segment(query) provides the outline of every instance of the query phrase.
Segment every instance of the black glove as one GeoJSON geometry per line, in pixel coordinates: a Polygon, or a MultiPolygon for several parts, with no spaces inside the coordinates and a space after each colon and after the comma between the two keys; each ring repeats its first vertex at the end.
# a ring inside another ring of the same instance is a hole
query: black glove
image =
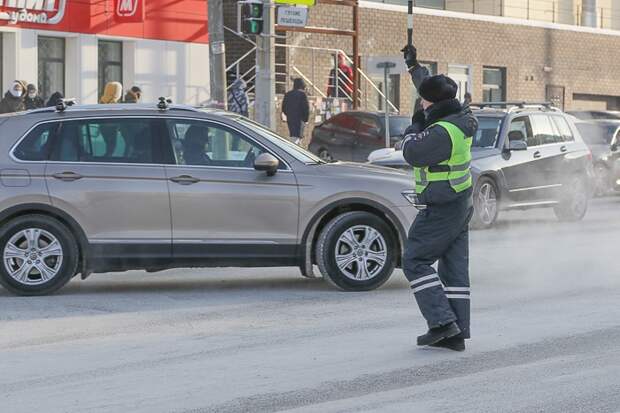
{"type": "Polygon", "coordinates": [[[426,124],[426,116],[424,110],[419,110],[412,116],[412,124],[406,129],[406,133],[418,133],[422,132],[425,128],[426,124]]]}
{"type": "Polygon", "coordinates": [[[415,67],[419,66],[417,59],[417,49],[412,45],[407,45],[400,51],[403,52],[405,62],[407,66],[408,70],[410,70],[415,67]]]}

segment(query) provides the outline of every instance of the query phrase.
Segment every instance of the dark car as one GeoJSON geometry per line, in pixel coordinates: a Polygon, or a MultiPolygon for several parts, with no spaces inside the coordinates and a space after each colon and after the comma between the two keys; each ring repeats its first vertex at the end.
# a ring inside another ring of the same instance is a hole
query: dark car
{"type": "MultiPolygon", "coordinates": [[[[474,202],[475,212],[472,222],[476,227],[489,227],[493,225],[500,209],[526,209],[540,207],[553,207],[558,219],[573,221],[582,219],[587,210],[591,182],[593,178],[591,152],[583,141],[571,117],[556,109],[546,105],[531,105],[521,104],[512,106],[506,105],[508,109],[495,109],[487,106],[473,111],[479,122],[479,128],[472,142],[472,173],[474,177],[474,202]]],[[[384,149],[371,154],[369,161],[374,164],[405,169],[410,168],[402,156],[402,152],[384,149]]]]}
{"type": "MultiPolygon", "coordinates": [[[[364,162],[372,151],[385,147],[385,122],[384,113],[355,111],[350,111],[337,114],[314,128],[308,149],[324,160],[330,162],[334,160],[364,162]]],[[[391,146],[402,139],[405,129],[411,124],[410,116],[394,114],[390,116],[390,128],[391,146]]]]}
{"type": "Polygon", "coordinates": [[[598,120],[600,121],[582,122],[575,123],[583,139],[592,152],[595,177],[595,193],[600,196],[605,195],[615,190],[620,190],[620,152],[617,147],[620,142],[620,120],[616,121],[612,120],[598,120]]]}

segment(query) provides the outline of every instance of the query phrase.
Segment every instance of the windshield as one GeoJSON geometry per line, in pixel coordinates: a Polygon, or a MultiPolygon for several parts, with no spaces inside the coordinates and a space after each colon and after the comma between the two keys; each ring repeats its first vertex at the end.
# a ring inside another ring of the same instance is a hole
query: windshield
{"type": "Polygon", "coordinates": [[[487,148],[495,148],[497,144],[500,129],[502,122],[502,117],[481,116],[477,116],[479,124],[478,130],[473,138],[472,147],[487,148]]]}
{"type": "MultiPolygon", "coordinates": [[[[390,137],[399,136],[403,136],[406,129],[408,127],[411,125],[411,118],[403,116],[390,116],[389,121],[390,137]]],[[[386,127],[385,126],[385,118],[381,116],[380,120],[382,128],[386,127]]]]}
{"type": "Polygon", "coordinates": [[[236,115],[226,115],[232,118],[237,122],[251,129],[277,146],[301,162],[308,164],[315,164],[326,163],[313,154],[293,143],[278,135],[272,131],[266,128],[262,125],[247,118],[236,115]]]}

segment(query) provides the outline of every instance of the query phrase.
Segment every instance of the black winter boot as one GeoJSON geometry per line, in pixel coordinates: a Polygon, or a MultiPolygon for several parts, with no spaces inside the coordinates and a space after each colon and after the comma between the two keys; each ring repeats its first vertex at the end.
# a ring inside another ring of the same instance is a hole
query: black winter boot
{"type": "Polygon", "coordinates": [[[460,352],[465,351],[465,341],[463,338],[451,337],[452,338],[447,338],[440,341],[429,346],[449,349],[451,350],[460,352]]]}
{"type": "Polygon", "coordinates": [[[453,337],[461,333],[461,330],[455,322],[453,322],[444,326],[429,329],[429,331],[425,334],[417,337],[417,346],[425,346],[434,344],[444,339],[448,338],[453,337]]]}

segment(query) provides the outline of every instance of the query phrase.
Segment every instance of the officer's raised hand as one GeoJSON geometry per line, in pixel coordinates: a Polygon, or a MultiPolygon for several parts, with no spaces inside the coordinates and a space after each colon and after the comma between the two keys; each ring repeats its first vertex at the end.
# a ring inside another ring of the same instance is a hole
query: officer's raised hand
{"type": "Polygon", "coordinates": [[[412,45],[407,45],[400,51],[403,52],[404,59],[408,69],[410,71],[419,65],[419,64],[417,60],[417,49],[412,45]]]}

